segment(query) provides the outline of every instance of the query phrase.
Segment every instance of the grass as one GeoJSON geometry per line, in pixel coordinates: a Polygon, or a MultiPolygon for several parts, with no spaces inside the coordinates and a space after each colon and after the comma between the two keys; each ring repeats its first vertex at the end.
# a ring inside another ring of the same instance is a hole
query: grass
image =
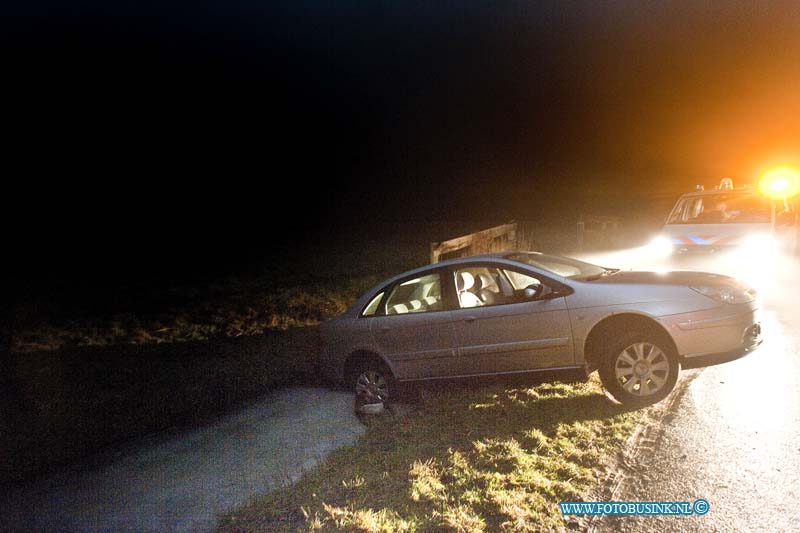
{"type": "Polygon", "coordinates": [[[38,317],[21,326],[12,336],[12,350],[20,354],[38,351],[52,351],[79,346],[143,345],[207,340],[218,337],[232,338],[262,334],[271,331],[314,325],[343,312],[360,294],[380,280],[376,275],[341,280],[337,283],[327,280],[313,279],[287,286],[269,286],[259,277],[229,279],[201,290],[190,287],[176,287],[171,289],[175,300],[180,303],[165,306],[151,305],[146,312],[134,312],[124,309],[109,315],[98,314],[38,317]]]}
{"type": "Polygon", "coordinates": [[[287,531],[310,530],[381,531],[536,531],[565,530],[567,526],[558,509],[558,501],[583,499],[596,487],[610,459],[624,444],[645,412],[628,410],[604,397],[597,379],[581,384],[556,383],[516,388],[498,385],[434,392],[424,390],[405,414],[368,419],[368,433],[354,446],[338,450],[293,486],[275,491],[224,517],[219,525],[222,531],[287,531]]]}
{"type": "Polygon", "coordinates": [[[404,224],[397,227],[390,225],[368,231],[363,226],[348,230],[338,228],[317,236],[308,236],[307,241],[273,256],[262,258],[259,263],[219,276],[180,281],[151,283],[120,280],[120,284],[98,294],[82,294],[80,289],[60,288],[61,293],[32,295],[18,302],[11,345],[14,352],[52,351],[78,346],[144,345],[199,341],[217,338],[235,338],[317,324],[342,312],[364,292],[382,279],[429,262],[429,240],[462,233],[460,226],[434,231],[426,225],[411,227],[404,224]]]}

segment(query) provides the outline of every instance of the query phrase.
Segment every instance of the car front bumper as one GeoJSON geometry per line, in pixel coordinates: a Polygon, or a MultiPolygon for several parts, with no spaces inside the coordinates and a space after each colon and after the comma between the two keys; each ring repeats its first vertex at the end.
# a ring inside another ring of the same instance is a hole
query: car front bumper
{"type": "Polygon", "coordinates": [[[716,364],[741,357],[756,348],[762,341],[760,315],[756,302],[754,302],[749,304],[725,305],[708,310],[661,317],[661,322],[673,338],[680,357],[686,368],[706,366],[700,362],[706,360],[719,362],[707,364],[716,364]]]}
{"type": "Polygon", "coordinates": [[[728,352],[702,355],[691,357],[681,357],[681,369],[691,369],[712,366],[736,360],[741,358],[755,350],[761,343],[760,339],[757,343],[749,347],[744,347],[728,352]]]}

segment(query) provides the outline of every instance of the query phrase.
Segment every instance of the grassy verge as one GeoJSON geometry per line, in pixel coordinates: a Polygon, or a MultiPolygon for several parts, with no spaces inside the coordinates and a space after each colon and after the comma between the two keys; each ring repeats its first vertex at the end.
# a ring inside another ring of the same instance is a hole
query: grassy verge
{"type": "Polygon", "coordinates": [[[606,399],[596,378],[584,384],[544,384],[528,388],[511,388],[498,385],[441,392],[424,392],[403,416],[387,416],[370,420],[367,434],[354,446],[337,451],[293,486],[269,494],[224,517],[220,524],[223,531],[288,531],[328,529],[360,531],[484,531],[511,530],[522,531],[561,530],[567,528],[556,504],[562,500],[579,500],[595,489],[608,461],[631,434],[644,411],[630,412],[606,399]]]}
{"type": "Polygon", "coordinates": [[[145,345],[199,341],[217,338],[234,338],[313,325],[340,314],[362,293],[378,281],[377,276],[364,276],[340,280],[336,283],[322,280],[296,280],[292,286],[268,286],[262,277],[255,276],[248,278],[235,278],[200,289],[193,287],[176,287],[169,290],[166,298],[161,295],[136,296],[143,301],[136,304],[149,308],[143,312],[136,312],[123,308],[109,314],[91,313],[77,316],[61,313],[49,316],[35,316],[13,333],[12,350],[19,353],[57,350],[79,346],[145,345]],[[169,302],[158,301],[172,297],[169,302]]]}

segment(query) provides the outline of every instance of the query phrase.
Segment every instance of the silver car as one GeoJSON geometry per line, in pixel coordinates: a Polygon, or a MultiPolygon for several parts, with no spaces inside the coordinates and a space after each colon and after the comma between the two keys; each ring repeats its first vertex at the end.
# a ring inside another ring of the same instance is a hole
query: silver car
{"type": "Polygon", "coordinates": [[[320,368],[326,377],[353,388],[360,404],[384,404],[396,395],[397,385],[407,382],[556,371],[577,372],[584,378],[597,369],[605,387],[619,402],[639,406],[661,401],[674,387],[681,367],[692,368],[737,359],[752,350],[762,342],[756,291],[734,278],[710,273],[677,271],[666,273],[617,271],[569,258],[530,252],[516,252],[455,259],[419,268],[391,278],[366,293],[347,312],[321,325],[322,350],[320,368]]]}

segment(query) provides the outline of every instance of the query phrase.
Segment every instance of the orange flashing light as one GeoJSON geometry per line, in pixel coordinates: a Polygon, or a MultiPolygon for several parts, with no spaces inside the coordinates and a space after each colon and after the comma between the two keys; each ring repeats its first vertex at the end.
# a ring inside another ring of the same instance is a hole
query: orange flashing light
{"type": "Polygon", "coordinates": [[[759,181],[759,189],[761,193],[775,199],[785,199],[790,198],[800,193],[800,171],[793,167],[789,166],[779,166],[771,169],[764,173],[759,181]]]}

